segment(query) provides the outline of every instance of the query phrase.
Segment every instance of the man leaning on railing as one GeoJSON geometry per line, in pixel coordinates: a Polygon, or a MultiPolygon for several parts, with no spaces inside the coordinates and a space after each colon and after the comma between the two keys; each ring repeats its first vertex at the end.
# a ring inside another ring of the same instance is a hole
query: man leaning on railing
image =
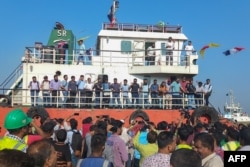
{"type": "Polygon", "coordinates": [[[52,107],[58,107],[58,98],[60,95],[61,86],[61,82],[58,78],[58,75],[54,75],[54,79],[52,80],[51,80],[50,84],[50,88],[52,96],[52,107]]]}
{"type": "Polygon", "coordinates": [[[35,76],[34,77],[33,75],[32,80],[29,84],[28,87],[30,90],[31,102],[32,106],[37,106],[38,104],[38,97],[40,90],[40,85],[35,76]]]}

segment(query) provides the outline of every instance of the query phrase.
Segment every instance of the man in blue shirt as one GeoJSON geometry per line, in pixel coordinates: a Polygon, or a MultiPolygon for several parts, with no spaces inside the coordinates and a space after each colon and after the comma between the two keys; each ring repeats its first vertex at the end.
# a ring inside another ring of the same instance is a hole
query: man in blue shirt
{"type": "Polygon", "coordinates": [[[102,156],[103,151],[105,147],[106,137],[104,134],[98,133],[100,134],[94,134],[91,138],[91,148],[92,152],[90,156],[84,159],[80,160],[79,161],[77,165],[77,166],[82,167],[113,167],[113,164],[107,160],[105,160],[102,156]]]}
{"type": "Polygon", "coordinates": [[[132,108],[139,108],[139,91],[140,87],[138,83],[137,84],[137,80],[138,79],[134,78],[134,82],[131,84],[129,89],[130,89],[132,96],[132,108]],[[135,101],[136,105],[134,107],[134,103],[135,101]]]}
{"type": "Polygon", "coordinates": [[[58,75],[54,75],[54,80],[51,80],[50,85],[50,89],[52,93],[51,92],[52,96],[52,107],[57,107],[58,105],[58,100],[59,102],[58,98],[60,97],[61,83],[59,79],[58,81],[58,75]]]}
{"type": "Polygon", "coordinates": [[[154,78],[154,82],[150,87],[151,96],[152,102],[152,108],[158,108],[159,106],[159,97],[158,95],[159,91],[158,93],[159,85],[157,84],[157,80],[155,79],[154,78]]]}
{"type": "Polygon", "coordinates": [[[184,90],[182,88],[178,78],[177,79],[175,78],[171,85],[172,99],[173,109],[177,109],[181,108],[181,104],[182,100],[181,101],[181,96],[180,92],[183,91],[184,93],[184,90]]]}
{"type": "Polygon", "coordinates": [[[78,42],[79,48],[79,52],[77,64],[78,65],[81,59],[83,62],[83,66],[85,63],[85,56],[84,58],[85,51],[85,49],[86,51],[85,46],[82,39],[80,39],[76,42],[78,42]]]}
{"type": "Polygon", "coordinates": [[[112,93],[112,104],[113,106],[111,107],[115,108],[115,104],[116,106],[115,102],[117,99],[118,108],[121,108],[120,93],[120,85],[121,84],[117,83],[117,78],[114,78],[114,83],[110,85],[112,86],[110,86],[112,93]]]}

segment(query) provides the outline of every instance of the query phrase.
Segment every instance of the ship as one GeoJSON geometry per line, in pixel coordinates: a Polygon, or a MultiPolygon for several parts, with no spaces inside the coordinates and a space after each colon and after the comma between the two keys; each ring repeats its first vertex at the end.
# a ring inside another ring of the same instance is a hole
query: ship
{"type": "MultiPolygon", "coordinates": [[[[41,90],[36,101],[37,106],[32,107],[29,85],[34,75],[41,84],[45,75],[51,81],[56,73],[61,81],[64,75],[75,76],[76,80],[83,74],[86,81],[89,77],[94,84],[99,79],[112,83],[114,78],[118,79],[118,83],[122,84],[124,79],[127,79],[129,86],[135,78],[140,86],[146,78],[149,86],[157,79],[159,86],[162,81],[172,80],[185,77],[187,81],[198,74],[199,68],[197,61],[199,57],[196,51],[186,57],[184,49],[185,43],[189,40],[183,31],[182,26],[178,25],[171,25],[162,23],[152,24],[122,23],[115,21],[114,10],[117,10],[117,1],[114,1],[111,12],[109,16],[110,22],[106,22],[102,23],[100,30],[96,37],[96,41],[95,48],[86,48],[87,51],[84,55],[85,61],[78,64],[79,49],[77,43],[78,40],[71,29],[67,29],[62,23],[57,22],[52,29],[47,42],[35,42],[32,47],[26,46],[20,63],[6,79],[0,85],[2,92],[0,96],[1,102],[0,136],[5,133],[3,125],[5,116],[12,108],[21,108],[33,118],[45,117],[56,118],[66,118],[71,116],[76,118],[80,122],[85,118],[91,116],[94,120],[101,117],[100,115],[108,116],[125,121],[127,125],[136,118],[142,118],[157,123],[163,120],[173,123],[179,120],[182,113],[179,109],[168,108],[147,108],[144,100],[144,96],[140,96],[139,105],[137,108],[126,108],[121,94],[121,106],[118,108],[101,108],[101,102],[99,108],[95,108],[95,92],[93,91],[91,107],[87,108],[82,107],[81,97],[77,95],[74,104],[74,108],[67,108],[63,107],[63,101],[64,97],[62,93],[56,97],[55,106],[48,108],[44,108],[42,92],[41,90]],[[175,40],[172,60],[172,64],[168,63],[168,58],[166,46],[167,41],[170,37],[175,40]],[[147,55],[147,48],[153,44],[155,45],[154,54],[155,59],[150,64],[146,64],[145,56],[147,55]]],[[[183,95],[181,99],[181,108],[187,108],[187,98],[183,95]]],[[[152,104],[152,99],[149,92],[149,103],[152,104]]],[[[82,41],[87,40],[88,37],[81,38],[82,41]]],[[[128,92],[130,100],[132,92],[128,92]]],[[[113,92],[109,92],[111,97],[113,92]]]]}
{"type": "Polygon", "coordinates": [[[240,103],[235,102],[235,97],[232,90],[228,90],[230,91],[226,94],[229,99],[229,103],[227,100],[224,106],[224,110],[223,117],[235,123],[240,124],[249,125],[250,123],[250,118],[247,113],[248,112],[244,112],[242,107],[241,107],[240,103]]]}

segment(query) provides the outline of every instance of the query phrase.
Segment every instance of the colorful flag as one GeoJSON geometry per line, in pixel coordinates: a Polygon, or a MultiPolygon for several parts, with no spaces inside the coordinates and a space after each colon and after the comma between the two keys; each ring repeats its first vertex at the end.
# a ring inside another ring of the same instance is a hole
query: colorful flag
{"type": "Polygon", "coordinates": [[[215,43],[211,43],[210,42],[209,47],[219,47],[219,44],[215,43]]]}
{"type": "Polygon", "coordinates": [[[205,50],[208,48],[213,47],[219,47],[219,44],[215,43],[209,43],[209,44],[202,47],[199,53],[200,53],[201,56],[204,57],[205,50]]]}
{"type": "Polygon", "coordinates": [[[227,50],[222,53],[226,56],[228,56],[234,54],[235,54],[240,51],[244,49],[245,48],[239,47],[234,47],[234,48],[227,50]]]}

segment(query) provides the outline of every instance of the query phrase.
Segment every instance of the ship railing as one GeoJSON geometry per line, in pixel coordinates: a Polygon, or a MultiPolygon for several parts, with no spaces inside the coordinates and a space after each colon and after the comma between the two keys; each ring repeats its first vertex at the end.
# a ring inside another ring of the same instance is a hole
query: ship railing
{"type": "Polygon", "coordinates": [[[129,31],[144,32],[148,32],[165,33],[182,33],[182,26],[176,25],[168,25],[160,24],[156,25],[150,24],[152,25],[146,24],[137,24],[123,23],[113,24],[107,23],[103,23],[102,29],[104,30],[108,30],[125,31],[129,31]]]}
{"type": "Polygon", "coordinates": [[[5,88],[7,87],[13,89],[18,86],[19,83],[22,78],[23,68],[22,63],[20,63],[8,76],[0,85],[0,89],[2,90],[2,94],[9,95],[10,91],[7,90],[10,90],[5,88]]]}
{"type": "Polygon", "coordinates": [[[204,94],[200,97],[196,97],[195,94],[179,93],[168,93],[160,95],[149,92],[130,92],[132,91],[124,92],[113,92],[108,90],[104,91],[90,91],[86,90],[80,91],[65,91],[60,90],[56,91],[44,90],[16,89],[12,89],[12,95],[10,100],[9,98],[8,104],[12,106],[38,106],[58,108],[119,108],[123,109],[128,108],[140,108],[147,109],[151,108],[158,109],[181,109],[185,108],[192,109],[202,106],[204,106],[204,94]]]}
{"type": "MultiPolygon", "coordinates": [[[[180,66],[188,66],[197,65],[196,63],[198,56],[196,52],[193,52],[193,55],[187,56],[183,50],[174,50],[172,55],[167,55],[165,50],[160,49],[155,49],[156,54],[153,56],[147,56],[145,50],[128,51],[120,52],[122,51],[106,50],[92,50],[90,54],[84,54],[82,59],[79,62],[79,64],[85,63],[85,65],[102,66],[142,66],[159,65],[163,66],[167,65],[180,66]]],[[[71,64],[75,65],[78,64],[79,53],[80,51],[79,49],[75,49],[72,54],[68,53],[66,48],[62,54],[58,52],[64,49],[47,48],[43,48],[39,49],[32,47],[27,47],[26,50],[25,55],[22,59],[23,62],[30,63],[41,63],[64,64],[71,64]]]]}

